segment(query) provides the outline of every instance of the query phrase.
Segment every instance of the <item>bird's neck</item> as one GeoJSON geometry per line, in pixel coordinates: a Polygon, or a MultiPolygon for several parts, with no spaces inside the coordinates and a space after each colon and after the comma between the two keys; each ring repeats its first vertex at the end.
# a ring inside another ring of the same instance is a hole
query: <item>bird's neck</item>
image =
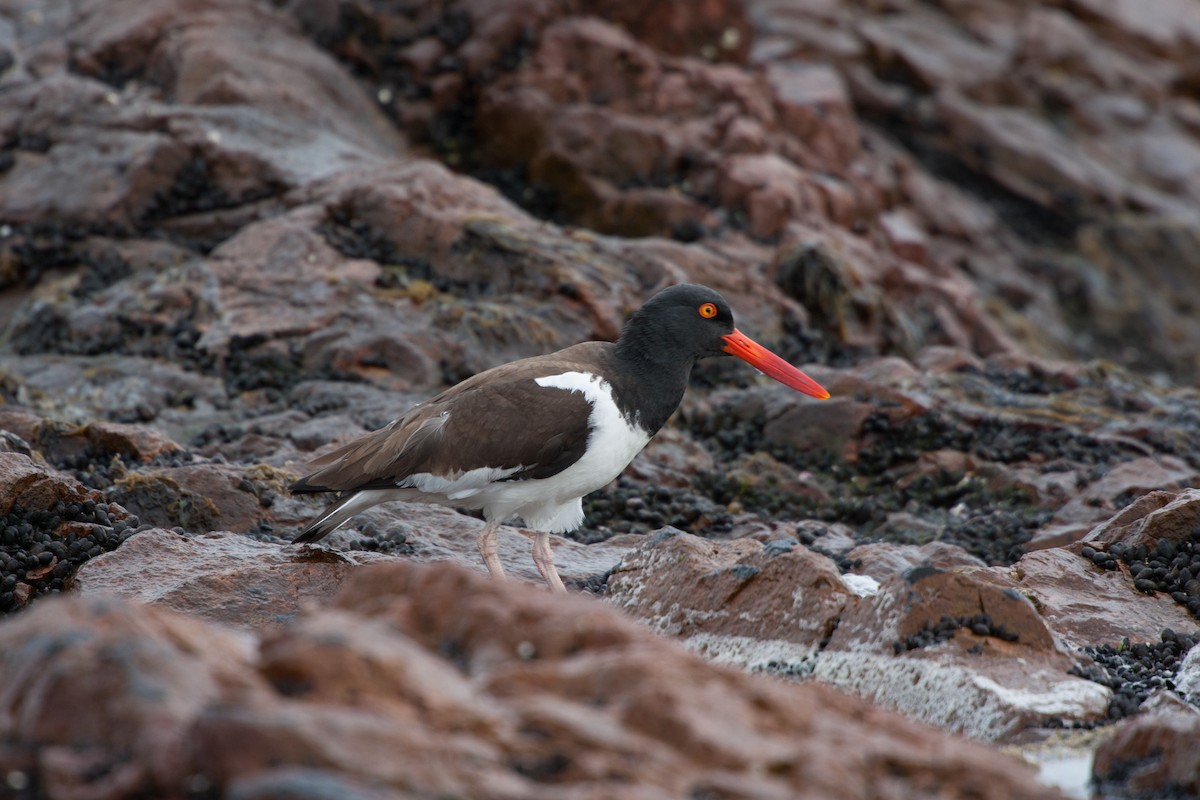
{"type": "Polygon", "coordinates": [[[694,359],[665,356],[661,347],[655,347],[642,337],[630,336],[626,333],[616,345],[614,356],[619,365],[622,383],[619,392],[627,408],[636,409],[636,423],[652,435],[663,426],[679,405],[687,386],[694,359]]]}

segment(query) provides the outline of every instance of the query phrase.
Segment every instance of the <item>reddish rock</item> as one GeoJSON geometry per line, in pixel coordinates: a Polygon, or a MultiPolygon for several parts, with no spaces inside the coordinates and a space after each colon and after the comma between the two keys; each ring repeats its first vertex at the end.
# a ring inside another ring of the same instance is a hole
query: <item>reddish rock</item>
{"type": "Polygon", "coordinates": [[[756,452],[739,457],[736,461],[722,467],[726,479],[733,481],[743,490],[756,490],[788,497],[804,497],[815,500],[829,499],[829,494],[812,472],[799,471],[764,452],[756,452]]]}
{"type": "Polygon", "coordinates": [[[0,406],[0,431],[12,433],[29,445],[36,441],[39,429],[44,421],[43,417],[19,409],[0,406]]]}
{"type": "Polygon", "coordinates": [[[716,467],[711,454],[702,446],[676,428],[668,426],[659,431],[643,451],[637,455],[624,474],[649,485],[677,488],[688,488],[696,476],[710,472],[716,467]]]}
{"type": "Polygon", "coordinates": [[[629,553],[608,580],[609,597],[627,612],[660,630],[685,639],[710,634],[766,639],[814,645],[828,636],[851,595],[832,561],[793,543],[785,547],[766,546],[746,538],[726,543],[715,542],[664,528],[629,553]]]}
{"type": "Polygon", "coordinates": [[[769,442],[792,446],[801,452],[815,451],[844,456],[854,451],[864,422],[874,410],[873,405],[844,397],[838,397],[822,403],[807,403],[776,394],[773,399],[783,400],[768,407],[768,418],[763,431],[764,437],[769,442]]]}
{"type": "Polygon", "coordinates": [[[490,580],[452,566],[421,568],[399,565],[363,571],[332,608],[261,638],[237,634],[167,611],[117,600],[85,598],[51,601],[0,627],[0,740],[31,749],[30,773],[7,773],[7,779],[36,779],[59,792],[168,793],[184,782],[220,793],[289,786],[289,779],[355,796],[447,794],[484,797],[651,797],[719,791],[748,796],[902,797],[918,789],[927,796],[1052,797],[1028,769],[988,748],[948,737],[817,685],[787,685],[711,666],[589,600],[549,597],[543,592],[490,580]]]}
{"type": "Polygon", "coordinates": [[[159,456],[182,450],[181,446],[158,431],[139,426],[103,421],[88,424],[83,432],[94,451],[103,454],[114,454],[145,462],[151,461],[159,456]]]}
{"type": "MultiPolygon", "coordinates": [[[[943,617],[967,619],[983,614],[990,618],[992,627],[1016,637],[1010,641],[997,637],[973,634],[968,629],[956,635],[957,645],[965,649],[977,643],[1010,658],[1019,652],[1050,661],[1058,659],[1053,633],[1017,584],[991,568],[960,568],[949,571],[920,566],[886,579],[877,594],[858,603],[844,614],[829,643],[830,649],[863,652],[893,653],[893,644],[919,634],[923,628],[935,627],[943,617]]],[[[1070,666],[1070,660],[1064,658],[1061,665],[1064,670],[1070,666]]]]}
{"type": "MultiPolygon", "coordinates": [[[[1111,469],[1079,491],[1076,485],[1080,479],[1074,472],[1063,474],[1063,486],[1057,488],[1051,481],[1035,480],[1042,490],[1050,489],[1053,496],[1065,495],[1063,503],[1057,508],[1049,525],[1038,533],[1028,545],[1028,550],[1072,544],[1082,539],[1099,524],[1110,524],[1114,509],[1131,496],[1144,496],[1159,490],[1179,489],[1195,485],[1200,479],[1200,475],[1180,459],[1167,455],[1137,458],[1114,465],[1111,469]]],[[[1125,517],[1123,510],[1118,516],[1125,517]]]]}
{"type": "Polygon", "coordinates": [[[765,69],[765,77],[776,98],[782,127],[789,133],[798,137],[812,154],[805,162],[805,166],[822,167],[839,174],[847,170],[860,152],[860,136],[855,115],[845,86],[837,72],[826,65],[798,62],[773,62],[765,69]]]}
{"type": "Polygon", "coordinates": [[[890,249],[899,256],[915,263],[921,264],[926,262],[928,245],[927,238],[910,216],[901,212],[893,212],[880,216],[881,230],[890,249]]]}
{"type": "Polygon", "coordinates": [[[1170,597],[1159,594],[1149,596],[1135,590],[1132,579],[1125,570],[1104,570],[1078,554],[1079,546],[1068,548],[1055,548],[1027,553],[1008,571],[1008,575],[1033,602],[1049,626],[1061,640],[1077,649],[1105,644],[1115,646],[1127,637],[1132,642],[1158,642],[1163,628],[1171,628],[1182,633],[1197,630],[1197,625],[1184,608],[1172,601],[1170,597]]]}
{"type": "Polygon", "coordinates": [[[859,599],[846,609],[827,645],[811,669],[817,679],[913,717],[974,738],[1002,741],[1043,725],[1048,718],[1089,722],[1105,716],[1111,691],[1100,685],[1067,675],[1076,662],[1020,585],[996,568],[959,567],[949,572],[922,566],[884,580],[876,594],[859,599]]]}
{"type": "MultiPolygon", "coordinates": [[[[373,509],[330,537],[330,548],[292,546],[285,541],[267,542],[228,532],[183,535],[162,529],[139,532],[114,551],[88,561],[76,574],[73,585],[84,594],[113,593],[200,616],[220,623],[255,628],[274,626],[293,617],[304,601],[328,601],[358,565],[406,559],[418,562],[452,560],[483,570],[474,539],[483,523],[442,507],[399,503],[373,509]],[[382,552],[342,549],[364,537],[354,526],[372,525],[382,552]]],[[[618,536],[591,547],[558,537],[552,538],[557,568],[568,586],[586,585],[615,566],[639,537],[618,536]]],[[[502,528],[499,541],[501,561],[513,579],[542,583],[531,558],[533,534],[520,529],[502,528]]],[[[317,509],[298,502],[300,520],[305,520],[317,509]]]]}
{"type": "Polygon", "coordinates": [[[294,618],[305,602],[328,603],[357,566],[396,558],[378,553],[340,553],[257,541],[231,533],[213,533],[192,537],[159,528],[137,533],[116,550],[88,561],[75,575],[74,588],[85,596],[114,594],[227,625],[257,629],[281,625],[294,618]]]}
{"type": "Polygon", "coordinates": [[[269,518],[269,510],[264,506],[261,486],[257,487],[249,480],[247,468],[226,464],[207,463],[175,467],[152,468],[129,473],[119,478],[109,492],[110,498],[141,518],[146,523],[164,527],[182,527],[193,532],[205,532],[213,530],[252,531],[260,522],[269,518]]]}
{"type": "Polygon", "coordinates": [[[1195,528],[1200,525],[1200,490],[1186,489],[1181,491],[1155,491],[1145,495],[1106,522],[1098,526],[1083,538],[1083,542],[1099,545],[1109,545],[1119,542],[1128,546],[1144,545],[1152,548],[1159,539],[1176,542],[1188,537],[1195,528]]]}
{"type": "Polygon", "coordinates": [[[648,43],[660,51],[674,55],[697,56],[712,60],[742,61],[751,43],[751,30],[745,9],[740,3],[718,0],[698,4],[684,0],[658,3],[650,8],[636,8],[618,0],[609,0],[591,5],[588,11],[622,26],[639,39],[648,43]]]}
{"type": "Polygon", "coordinates": [[[774,237],[780,235],[792,218],[821,213],[823,209],[821,199],[811,181],[801,168],[774,154],[734,155],[724,163],[716,185],[719,199],[722,205],[742,210],[745,215],[749,232],[760,237],[774,237]]]}
{"type": "Polygon", "coordinates": [[[99,500],[101,494],[83,486],[77,481],[37,464],[29,456],[11,452],[0,452],[0,514],[7,514],[15,505],[27,510],[42,510],[53,509],[57,502],[81,502],[88,499],[99,500]]]}
{"type": "Polygon", "coordinates": [[[904,545],[887,542],[875,542],[856,546],[846,554],[846,559],[851,562],[855,573],[870,576],[881,581],[920,567],[944,571],[962,567],[986,567],[985,563],[980,559],[969,554],[961,547],[942,542],[933,541],[922,545],[904,545]]]}
{"type": "Polygon", "coordinates": [[[1108,796],[1157,796],[1186,797],[1200,795],[1200,750],[1195,746],[1200,734],[1200,711],[1163,691],[1143,704],[1144,713],[1137,718],[1123,723],[1110,736],[1103,739],[1096,751],[1092,768],[1092,778],[1098,788],[1108,796]]]}

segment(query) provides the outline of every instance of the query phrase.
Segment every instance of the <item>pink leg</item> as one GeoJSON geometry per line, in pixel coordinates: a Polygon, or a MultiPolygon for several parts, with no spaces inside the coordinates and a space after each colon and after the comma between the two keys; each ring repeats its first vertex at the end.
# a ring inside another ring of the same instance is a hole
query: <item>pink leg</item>
{"type": "Polygon", "coordinates": [[[497,521],[489,521],[477,537],[477,546],[490,575],[495,579],[503,580],[505,576],[498,554],[498,533],[501,523],[497,521]]]}
{"type": "Polygon", "coordinates": [[[533,559],[540,573],[549,585],[552,591],[558,593],[566,593],[566,589],[555,568],[553,556],[549,541],[550,533],[538,531],[533,547],[533,559]]]}

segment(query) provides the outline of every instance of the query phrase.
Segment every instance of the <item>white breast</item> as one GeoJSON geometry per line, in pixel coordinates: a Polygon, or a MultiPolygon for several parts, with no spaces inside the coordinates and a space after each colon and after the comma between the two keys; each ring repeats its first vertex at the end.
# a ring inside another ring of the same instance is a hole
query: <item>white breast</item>
{"type": "Polygon", "coordinates": [[[611,386],[597,375],[583,372],[569,372],[537,379],[538,385],[582,393],[592,406],[589,422],[592,429],[584,456],[560,475],[571,473],[571,480],[580,481],[579,486],[586,487],[585,493],[602,487],[616,477],[648,443],[650,436],[645,430],[626,420],[613,399],[611,386]]]}
{"type": "Polygon", "coordinates": [[[585,454],[567,469],[549,478],[492,485],[485,493],[493,495],[483,509],[488,518],[520,515],[531,528],[556,532],[571,530],[581,524],[583,516],[579,498],[606,485],[613,480],[648,443],[650,436],[646,431],[626,420],[613,399],[611,386],[596,374],[575,371],[535,379],[539,386],[582,393],[592,407],[589,422],[591,429],[585,454]]]}

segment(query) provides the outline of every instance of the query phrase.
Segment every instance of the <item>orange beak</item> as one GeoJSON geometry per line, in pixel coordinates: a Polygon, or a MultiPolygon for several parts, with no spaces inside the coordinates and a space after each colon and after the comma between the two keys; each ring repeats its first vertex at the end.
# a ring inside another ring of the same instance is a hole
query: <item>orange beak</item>
{"type": "Polygon", "coordinates": [[[800,392],[822,400],[831,398],[829,392],[805,374],[778,356],[749,338],[736,329],[732,333],[722,337],[725,342],[724,352],[742,359],[773,379],[800,392]]]}

